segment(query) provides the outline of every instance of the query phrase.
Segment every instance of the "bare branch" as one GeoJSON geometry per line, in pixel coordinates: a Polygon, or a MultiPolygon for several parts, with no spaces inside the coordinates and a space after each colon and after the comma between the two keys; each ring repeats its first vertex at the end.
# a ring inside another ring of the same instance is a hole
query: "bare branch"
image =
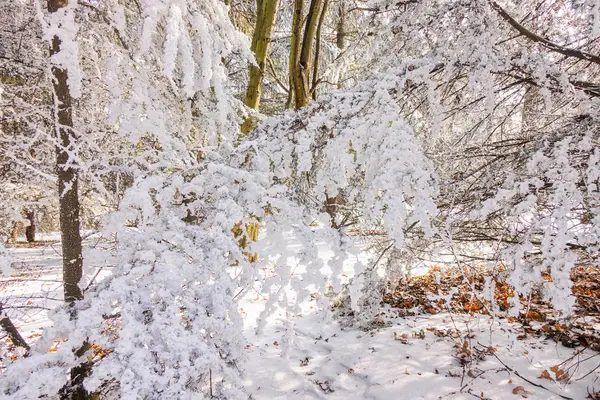
{"type": "Polygon", "coordinates": [[[550,50],[564,55],[568,57],[572,57],[591,62],[600,65],[600,56],[595,55],[579,50],[564,47],[552,42],[551,41],[532,32],[526,28],[513,18],[498,4],[492,0],[488,0],[493,9],[497,11],[499,15],[521,34],[533,42],[542,44],[545,47],[550,50]]]}

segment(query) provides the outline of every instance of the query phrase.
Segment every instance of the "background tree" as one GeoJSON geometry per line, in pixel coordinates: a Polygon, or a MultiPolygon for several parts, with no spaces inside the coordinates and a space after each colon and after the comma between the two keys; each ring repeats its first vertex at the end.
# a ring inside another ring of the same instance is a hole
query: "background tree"
{"type": "Polygon", "coordinates": [[[268,56],[271,39],[271,35],[274,27],[279,4],[279,0],[261,0],[257,2],[257,14],[256,23],[252,39],[251,49],[254,54],[257,65],[251,65],[248,87],[245,98],[245,103],[249,108],[258,109],[260,102],[260,97],[262,89],[262,83],[266,69],[266,61],[268,56]]]}
{"type": "Polygon", "coordinates": [[[310,6],[306,15],[306,21],[300,47],[300,53],[298,59],[294,61],[293,87],[294,89],[295,109],[299,109],[308,105],[311,97],[311,78],[313,54],[313,48],[315,41],[316,34],[319,24],[319,17],[322,11],[323,0],[311,0],[310,6]]]}

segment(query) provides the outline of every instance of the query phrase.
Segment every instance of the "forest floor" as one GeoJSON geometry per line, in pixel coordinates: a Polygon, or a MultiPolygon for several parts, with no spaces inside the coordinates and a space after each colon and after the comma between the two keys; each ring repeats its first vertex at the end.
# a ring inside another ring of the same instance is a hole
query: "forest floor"
{"type": "MultiPolygon", "coordinates": [[[[268,317],[260,335],[256,334],[256,320],[266,302],[265,298],[250,290],[240,304],[245,323],[247,360],[245,384],[253,399],[480,399],[600,399],[600,353],[593,350],[593,338],[600,330],[600,321],[591,308],[597,306],[596,302],[578,317],[578,328],[567,330],[553,320],[553,315],[542,302],[530,302],[528,319],[491,318],[473,297],[455,296],[451,302],[452,308],[461,312],[450,312],[443,303],[428,300],[427,294],[445,290],[454,278],[451,272],[439,275],[440,269],[422,273],[400,284],[385,296],[381,311],[368,331],[344,326],[329,309],[322,309],[323,299],[314,298],[301,305],[300,313],[282,309],[268,317]]],[[[62,302],[60,244],[50,238],[36,246],[22,245],[9,249],[19,273],[13,276],[0,278],[0,300],[11,305],[10,315],[26,340],[33,343],[48,324],[47,312],[62,302]]],[[[594,285],[579,280],[584,298],[598,298],[594,285]]],[[[110,272],[106,269],[87,271],[88,279],[98,279],[110,272]]],[[[5,338],[0,357],[15,357],[5,338]]]]}

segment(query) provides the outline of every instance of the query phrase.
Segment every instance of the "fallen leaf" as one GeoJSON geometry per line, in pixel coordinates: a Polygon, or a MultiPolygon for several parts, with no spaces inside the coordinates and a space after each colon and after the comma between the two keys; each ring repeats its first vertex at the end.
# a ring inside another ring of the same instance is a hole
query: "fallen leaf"
{"type": "Polygon", "coordinates": [[[561,369],[560,369],[558,365],[551,367],[550,370],[555,373],[556,377],[556,380],[560,382],[565,380],[569,379],[569,377],[568,373],[561,369]]]}
{"type": "Polygon", "coordinates": [[[512,391],[513,394],[517,395],[521,395],[524,397],[526,397],[526,395],[531,394],[530,392],[526,391],[524,387],[522,386],[516,386],[512,391]]]}
{"type": "Polygon", "coordinates": [[[549,380],[554,381],[554,380],[551,376],[547,370],[544,370],[538,378],[539,379],[545,379],[549,380]]]}

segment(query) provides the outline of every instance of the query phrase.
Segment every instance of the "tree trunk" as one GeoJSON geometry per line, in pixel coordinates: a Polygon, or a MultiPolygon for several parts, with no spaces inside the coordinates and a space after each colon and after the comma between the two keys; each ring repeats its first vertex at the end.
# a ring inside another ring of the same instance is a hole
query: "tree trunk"
{"type": "Polygon", "coordinates": [[[311,0],[311,2],[307,16],[299,60],[295,66],[295,80],[294,84],[295,108],[299,109],[308,105],[310,100],[310,85],[313,45],[317,28],[322,2],[324,0],[311,0]]]}
{"type": "Polygon", "coordinates": [[[338,21],[336,31],[336,44],[339,50],[343,50],[346,44],[345,39],[346,39],[345,22],[345,16],[344,3],[342,0],[339,5],[338,12],[338,21]]]}
{"type": "Polygon", "coordinates": [[[253,36],[251,49],[255,56],[257,65],[250,65],[250,77],[245,99],[245,103],[248,107],[258,110],[262,91],[262,85],[266,69],[266,62],[270,45],[273,28],[275,23],[279,0],[262,0],[257,4],[258,8],[258,12],[256,24],[253,36]]]}
{"type": "Polygon", "coordinates": [[[78,365],[72,368],[70,372],[70,380],[63,386],[59,392],[59,396],[61,400],[95,400],[100,398],[97,393],[88,393],[83,386],[84,379],[89,376],[92,366],[92,362],[85,359],[86,353],[92,348],[87,340],[81,347],[74,352],[75,356],[78,358],[82,358],[85,360],[78,365]]]}
{"type": "MultiPolygon", "coordinates": [[[[69,160],[69,152],[74,151],[76,139],[73,131],[72,106],[72,99],[68,83],[68,70],[52,64],[52,71],[54,98],[54,131],[57,143],[56,148],[56,162],[58,181],[59,205],[59,215],[63,256],[63,270],[64,298],[68,305],[72,307],[72,318],[76,318],[73,305],[75,301],[83,299],[83,293],[79,286],[83,270],[82,243],[80,232],[78,188],[78,173],[74,166],[74,160],[69,160]]],[[[71,369],[69,380],[59,392],[59,397],[63,400],[88,400],[94,397],[85,390],[83,382],[92,370],[90,361],[85,361],[71,369]]],[[[49,13],[57,12],[68,5],[68,0],[48,0],[47,4],[49,13]]],[[[57,36],[53,36],[50,50],[50,57],[61,52],[61,39],[57,36]]],[[[90,346],[87,340],[74,354],[79,358],[83,358],[90,346]]]]}
{"type": "Polygon", "coordinates": [[[10,235],[10,241],[12,244],[16,244],[18,240],[19,232],[21,231],[23,224],[21,221],[17,221],[13,223],[13,224],[10,235]]]}
{"type": "Polygon", "coordinates": [[[35,215],[34,211],[26,211],[26,216],[29,221],[30,225],[26,227],[25,233],[27,241],[27,242],[31,243],[35,242],[35,234],[36,230],[35,219],[35,215]]]}
{"type": "Polygon", "coordinates": [[[286,107],[289,109],[294,99],[294,94],[296,86],[296,68],[299,62],[302,38],[302,28],[303,10],[304,0],[295,0],[294,5],[294,10],[292,24],[291,42],[289,62],[289,89],[286,107]]]}
{"type": "MultiPolygon", "coordinates": [[[[344,3],[342,0],[339,4],[338,13],[338,20],[336,30],[336,44],[341,53],[345,49],[346,45],[346,33],[345,14],[344,3]]],[[[341,70],[337,78],[337,88],[339,89],[343,88],[343,78],[341,70]]]]}
{"type": "MultiPolygon", "coordinates": [[[[82,298],[82,292],[78,285],[82,275],[83,260],[82,255],[82,241],[80,232],[78,188],[78,174],[73,165],[73,160],[69,160],[69,151],[73,151],[75,139],[73,131],[72,108],[72,100],[68,84],[68,71],[53,64],[52,68],[54,97],[54,131],[57,139],[56,154],[56,163],[58,179],[58,186],[60,213],[59,218],[60,222],[63,258],[63,270],[64,292],[65,301],[70,304],[82,298]]],[[[67,6],[69,0],[48,0],[48,12],[53,13],[67,6]]],[[[59,36],[53,36],[49,55],[53,56],[60,52],[61,42],[59,36]]]]}
{"type": "Polygon", "coordinates": [[[324,21],[328,6],[329,0],[324,0],[322,10],[320,15],[316,33],[315,54],[314,66],[313,73],[311,91],[313,100],[317,100],[317,93],[318,77],[320,57],[321,37],[322,26],[324,21]]]}

